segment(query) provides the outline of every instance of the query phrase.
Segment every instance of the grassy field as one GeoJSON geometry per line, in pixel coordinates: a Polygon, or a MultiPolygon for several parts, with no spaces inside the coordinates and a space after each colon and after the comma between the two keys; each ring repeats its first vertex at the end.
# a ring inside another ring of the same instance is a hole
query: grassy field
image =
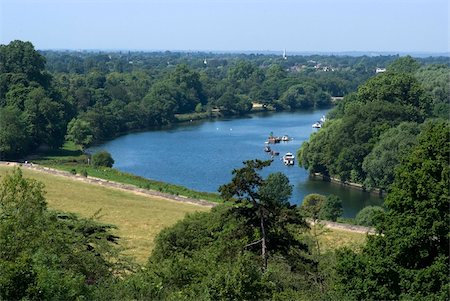
{"type": "MultiPolygon", "coordinates": [[[[23,169],[24,176],[36,179],[44,183],[48,205],[52,209],[76,213],[83,217],[92,217],[97,211],[101,209],[99,221],[117,226],[116,234],[121,237],[122,245],[127,249],[126,254],[134,256],[139,263],[144,263],[148,257],[154,245],[154,239],[160,230],[173,224],[189,213],[197,211],[208,211],[210,208],[197,205],[181,203],[155,197],[139,195],[134,193],[82,182],[78,180],[31,170],[23,169]]],[[[319,237],[321,248],[327,250],[342,246],[349,246],[354,249],[358,249],[364,243],[366,235],[342,230],[333,230],[327,229],[319,237]]],[[[0,177],[11,171],[12,166],[0,166],[0,177]]]]}
{"type": "Polygon", "coordinates": [[[366,239],[366,234],[337,229],[327,229],[323,234],[319,236],[319,240],[320,246],[322,251],[327,251],[335,249],[344,246],[349,247],[355,251],[359,250],[361,246],[365,243],[366,239]]]}
{"type": "MultiPolygon", "coordinates": [[[[141,263],[145,262],[153,247],[156,234],[162,229],[173,224],[184,217],[188,213],[199,211],[206,211],[210,208],[181,203],[159,198],[139,195],[132,193],[91,184],[59,176],[23,169],[24,176],[36,179],[44,183],[48,205],[52,209],[77,213],[84,217],[91,217],[100,209],[100,221],[118,226],[116,232],[122,239],[122,245],[127,248],[126,254],[132,255],[141,263]]],[[[0,176],[4,176],[6,172],[11,171],[13,167],[0,166],[0,176]]]]}

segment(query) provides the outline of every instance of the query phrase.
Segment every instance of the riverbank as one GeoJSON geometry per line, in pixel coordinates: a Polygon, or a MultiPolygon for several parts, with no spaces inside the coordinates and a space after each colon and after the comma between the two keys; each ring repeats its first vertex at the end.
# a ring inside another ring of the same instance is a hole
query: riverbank
{"type": "Polygon", "coordinates": [[[312,177],[316,179],[320,179],[320,180],[329,182],[345,186],[350,188],[359,190],[371,193],[378,196],[382,197],[385,192],[382,190],[378,188],[373,188],[369,190],[367,190],[364,186],[364,185],[357,183],[345,181],[341,181],[340,179],[334,177],[328,176],[324,176],[323,174],[319,173],[312,173],[311,176],[312,177]]]}

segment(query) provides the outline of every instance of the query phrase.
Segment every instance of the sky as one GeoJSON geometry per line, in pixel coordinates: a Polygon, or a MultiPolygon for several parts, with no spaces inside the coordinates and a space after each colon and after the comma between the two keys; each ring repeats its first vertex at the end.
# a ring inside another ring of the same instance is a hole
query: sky
{"type": "Polygon", "coordinates": [[[253,51],[281,51],[285,48],[287,52],[343,52],[347,51],[380,52],[419,52],[436,53],[449,52],[449,0],[183,0],[0,0],[0,44],[6,44],[15,39],[31,41],[37,49],[83,49],[116,50],[253,51]]]}

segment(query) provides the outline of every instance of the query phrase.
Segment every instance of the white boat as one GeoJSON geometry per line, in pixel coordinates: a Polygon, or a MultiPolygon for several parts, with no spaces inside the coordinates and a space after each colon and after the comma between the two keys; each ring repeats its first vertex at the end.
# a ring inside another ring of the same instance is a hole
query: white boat
{"type": "Polygon", "coordinates": [[[285,135],[281,137],[281,140],[285,142],[290,141],[290,139],[288,135],[285,135]]]}
{"type": "Polygon", "coordinates": [[[289,152],[285,154],[282,158],[283,162],[286,166],[293,165],[294,165],[295,160],[294,160],[295,158],[293,154],[289,152]]]}
{"type": "Polygon", "coordinates": [[[323,125],[319,122],[317,122],[313,124],[312,127],[315,128],[321,128],[322,126],[323,125]]]}

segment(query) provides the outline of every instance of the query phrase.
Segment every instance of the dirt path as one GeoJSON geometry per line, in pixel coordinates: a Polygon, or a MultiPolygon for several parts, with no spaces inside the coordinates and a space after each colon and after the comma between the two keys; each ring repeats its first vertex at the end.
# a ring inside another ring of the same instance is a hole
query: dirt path
{"type": "MultiPolygon", "coordinates": [[[[157,197],[171,201],[187,203],[211,208],[217,205],[217,203],[211,202],[206,200],[196,199],[164,193],[158,191],[139,188],[133,185],[120,183],[89,176],[85,177],[78,175],[74,175],[68,172],[55,169],[34,164],[24,164],[13,162],[0,161],[0,165],[11,166],[20,166],[21,168],[25,168],[58,176],[66,177],[75,180],[96,185],[100,185],[120,190],[129,192],[140,195],[157,197]]],[[[373,228],[347,224],[338,223],[327,221],[320,221],[324,226],[330,229],[343,230],[352,232],[374,234],[375,232],[373,228]]],[[[311,224],[314,224],[310,221],[311,224]]]]}
{"type": "Polygon", "coordinates": [[[23,164],[15,162],[10,162],[0,161],[0,165],[13,166],[20,166],[20,167],[36,171],[43,172],[57,176],[61,176],[75,180],[96,185],[100,185],[120,190],[129,192],[140,195],[157,197],[172,201],[187,203],[202,206],[209,207],[213,207],[217,205],[217,203],[211,202],[206,200],[189,198],[184,196],[178,196],[165,193],[154,190],[151,190],[139,188],[133,185],[120,183],[99,178],[89,176],[85,177],[79,175],[75,175],[68,172],[55,169],[34,164],[23,164]]]}

